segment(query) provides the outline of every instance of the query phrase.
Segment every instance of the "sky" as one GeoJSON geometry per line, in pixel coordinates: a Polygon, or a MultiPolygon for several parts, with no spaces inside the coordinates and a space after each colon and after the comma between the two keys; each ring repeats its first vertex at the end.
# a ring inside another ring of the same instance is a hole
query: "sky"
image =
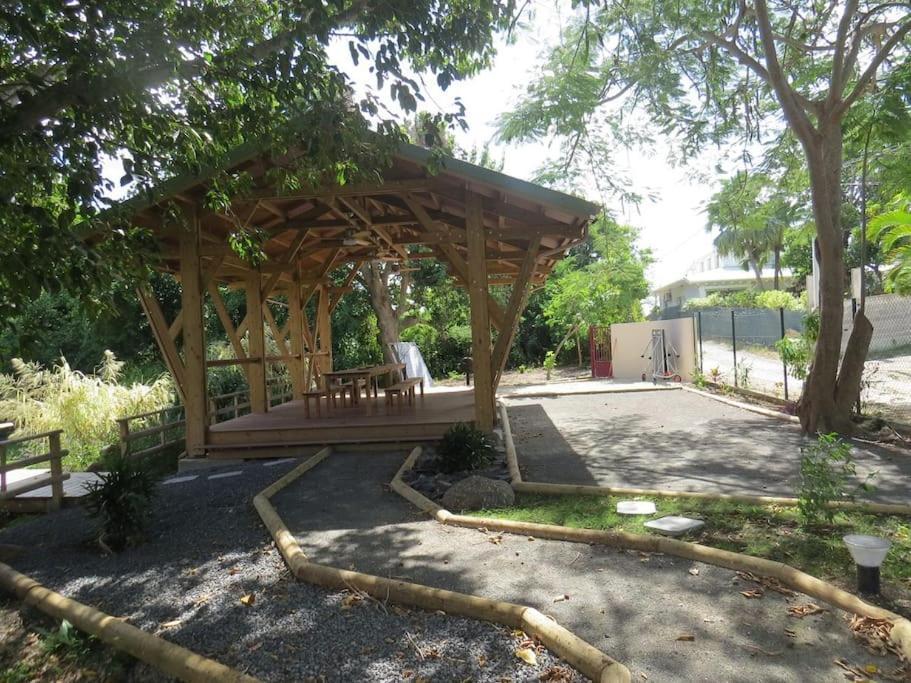
{"type": "MultiPolygon", "coordinates": [[[[641,231],[640,245],[651,250],[655,261],[648,273],[652,287],[671,281],[683,275],[691,263],[712,250],[712,236],[706,232],[704,207],[717,185],[704,182],[704,173],[716,159],[711,153],[685,167],[675,167],[660,153],[651,153],[647,150],[630,150],[618,153],[617,164],[633,184],[631,189],[645,197],[639,206],[622,206],[619,201],[609,202],[607,207],[618,220],[638,227],[641,231]]],[[[515,106],[526,84],[533,78],[547,47],[558,41],[561,19],[559,6],[539,2],[537,11],[518,32],[512,45],[500,39],[493,67],[468,80],[456,83],[443,93],[430,78],[424,84],[426,101],[418,106],[429,111],[451,111],[453,101],[459,96],[466,108],[467,132],[455,130],[457,144],[465,150],[489,144],[494,157],[505,159],[504,173],[530,181],[535,171],[549,155],[548,143],[498,145],[495,139],[497,116],[515,106]]],[[[331,59],[357,84],[374,83],[364,64],[353,65],[346,41],[340,41],[330,49],[331,59]]],[[[659,140],[655,148],[666,150],[671,148],[671,142],[659,140]]],[[[589,198],[598,201],[593,191],[589,198]]]]}

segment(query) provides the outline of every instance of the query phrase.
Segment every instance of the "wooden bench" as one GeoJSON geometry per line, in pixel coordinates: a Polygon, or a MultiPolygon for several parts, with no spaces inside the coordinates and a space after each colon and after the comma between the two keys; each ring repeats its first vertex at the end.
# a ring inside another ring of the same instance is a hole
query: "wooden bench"
{"type": "Polygon", "coordinates": [[[407,401],[409,405],[413,405],[415,397],[415,387],[419,385],[421,396],[424,396],[424,384],[423,377],[407,378],[398,383],[384,389],[385,401],[387,405],[392,405],[394,399],[396,399],[400,408],[403,403],[403,398],[407,396],[407,401]]]}

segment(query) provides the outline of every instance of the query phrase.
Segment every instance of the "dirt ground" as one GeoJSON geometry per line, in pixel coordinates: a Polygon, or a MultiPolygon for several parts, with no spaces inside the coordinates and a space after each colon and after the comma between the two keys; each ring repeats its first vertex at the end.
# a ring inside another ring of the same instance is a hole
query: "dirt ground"
{"type": "MultiPolygon", "coordinates": [[[[898,664],[894,659],[873,657],[851,635],[843,614],[833,609],[801,620],[790,617],[788,607],[808,602],[805,595],[786,597],[770,591],[761,599],[747,599],[743,594],[755,586],[730,570],[667,556],[446,526],[429,519],[391,491],[387,484],[401,463],[401,455],[367,454],[335,454],[278,494],[272,501],[311,560],[443,588],[534,606],[629,667],[635,681],[800,681],[838,681],[843,675],[834,660],[843,658],[857,666],[873,665],[890,672],[898,664]]],[[[536,673],[517,680],[541,680],[536,673]]]]}

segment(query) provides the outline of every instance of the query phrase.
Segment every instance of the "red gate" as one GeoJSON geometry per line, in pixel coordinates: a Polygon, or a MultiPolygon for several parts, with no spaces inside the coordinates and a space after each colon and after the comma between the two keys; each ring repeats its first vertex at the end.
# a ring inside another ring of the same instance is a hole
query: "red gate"
{"type": "Polygon", "coordinates": [[[612,367],[610,327],[603,327],[589,326],[589,340],[592,376],[596,378],[605,378],[612,377],[612,367]]]}

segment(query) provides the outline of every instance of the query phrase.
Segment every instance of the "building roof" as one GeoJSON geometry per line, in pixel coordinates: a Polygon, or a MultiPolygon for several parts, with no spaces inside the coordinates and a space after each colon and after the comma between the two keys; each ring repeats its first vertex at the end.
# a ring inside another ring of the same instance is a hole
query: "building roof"
{"type": "MultiPolygon", "coordinates": [[[[696,272],[689,272],[682,277],[672,282],[653,288],[655,293],[671,289],[675,287],[688,285],[721,284],[743,283],[748,284],[756,280],[752,271],[747,271],[742,269],[722,268],[716,268],[711,270],[696,272]]],[[[763,281],[774,281],[774,268],[764,268],[761,275],[763,281]]],[[[784,267],[781,271],[781,278],[788,279],[793,277],[792,271],[784,267]]]]}
{"type": "MultiPolygon", "coordinates": [[[[540,283],[567,250],[585,238],[589,222],[602,210],[598,204],[412,145],[403,143],[392,156],[392,164],[383,171],[380,183],[325,186],[311,191],[282,192],[270,183],[268,171],[279,163],[269,155],[267,144],[249,143],[234,150],[218,167],[181,175],[121,204],[139,225],[148,228],[158,237],[163,257],[160,270],[178,272],[178,235],[176,226],[165,221],[166,208],[174,202],[197,211],[205,255],[210,258],[211,278],[224,283],[243,280],[253,268],[227,249],[228,238],[238,228],[238,219],[267,233],[263,248],[268,258],[258,269],[264,273],[279,272],[277,285],[291,281],[296,271],[304,281],[325,278],[328,272],[339,265],[379,258],[399,260],[434,257],[451,264],[466,257],[466,197],[469,192],[480,197],[482,223],[486,230],[490,284],[507,283],[517,274],[531,242],[541,240],[531,282],[540,283]],[[215,211],[201,208],[212,177],[221,171],[246,172],[253,178],[253,188],[233,198],[229,210],[215,211]]],[[[286,164],[301,152],[292,150],[279,161],[286,164]]],[[[458,263],[450,271],[458,275],[458,263]]]]}

